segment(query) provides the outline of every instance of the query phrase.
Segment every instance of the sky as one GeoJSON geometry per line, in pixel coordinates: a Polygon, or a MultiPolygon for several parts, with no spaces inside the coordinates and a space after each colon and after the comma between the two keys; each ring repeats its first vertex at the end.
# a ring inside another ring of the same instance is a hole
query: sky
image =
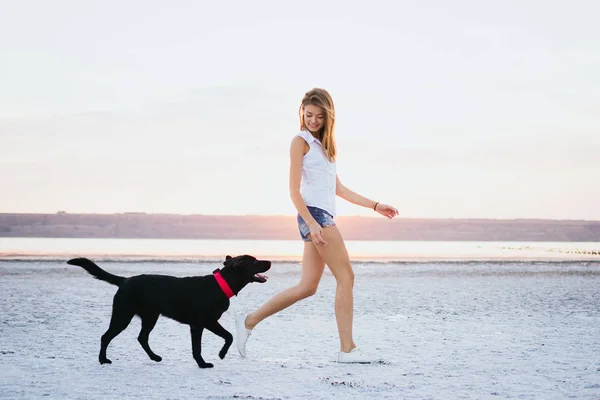
{"type": "MultiPolygon", "coordinates": [[[[298,105],[305,92],[314,87],[327,88],[335,101],[339,177],[347,187],[373,200],[395,205],[403,218],[531,218],[600,220],[600,23],[600,3],[593,1],[352,1],[112,1],[0,1],[0,212],[17,213],[108,213],[131,212],[235,215],[296,214],[288,192],[289,144],[298,130],[298,105]]],[[[373,211],[338,199],[338,215],[374,215],[373,211]]]]}

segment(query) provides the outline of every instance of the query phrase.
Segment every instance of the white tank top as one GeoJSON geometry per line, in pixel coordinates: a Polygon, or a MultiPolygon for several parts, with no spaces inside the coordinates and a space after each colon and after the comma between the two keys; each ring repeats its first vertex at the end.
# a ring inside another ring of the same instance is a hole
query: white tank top
{"type": "Polygon", "coordinates": [[[335,205],[336,195],[336,163],[328,160],[323,149],[321,142],[317,139],[308,131],[302,131],[297,135],[304,139],[309,146],[309,151],[303,158],[302,169],[301,194],[306,205],[320,208],[328,212],[334,217],[336,216],[336,209],[335,205]]]}

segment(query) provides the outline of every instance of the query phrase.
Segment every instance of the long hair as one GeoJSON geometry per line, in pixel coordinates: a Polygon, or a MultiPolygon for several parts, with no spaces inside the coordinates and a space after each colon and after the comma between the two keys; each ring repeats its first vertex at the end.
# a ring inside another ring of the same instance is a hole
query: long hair
{"type": "Polygon", "coordinates": [[[313,105],[319,107],[325,111],[325,119],[323,127],[318,134],[318,138],[321,142],[326,155],[329,161],[331,162],[335,161],[336,157],[335,128],[335,110],[333,101],[331,96],[325,89],[317,88],[313,88],[304,95],[299,109],[300,127],[303,130],[308,130],[305,124],[304,117],[304,107],[307,105],[313,105]]]}

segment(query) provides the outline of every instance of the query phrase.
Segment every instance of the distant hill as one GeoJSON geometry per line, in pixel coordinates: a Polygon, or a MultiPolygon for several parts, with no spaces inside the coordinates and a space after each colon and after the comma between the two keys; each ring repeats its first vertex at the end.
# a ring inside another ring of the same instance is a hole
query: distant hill
{"type": "MultiPolygon", "coordinates": [[[[231,216],[128,213],[116,214],[73,214],[61,212],[56,214],[16,214],[0,213],[0,237],[47,237],[90,238],[157,238],[190,239],[298,239],[296,218],[292,216],[231,216]]],[[[519,219],[513,220],[473,219],[395,219],[390,221],[382,217],[340,217],[335,220],[346,240],[372,240],[469,241],[543,241],[562,242],[566,241],[589,242],[600,242],[600,221],[519,219]]]]}

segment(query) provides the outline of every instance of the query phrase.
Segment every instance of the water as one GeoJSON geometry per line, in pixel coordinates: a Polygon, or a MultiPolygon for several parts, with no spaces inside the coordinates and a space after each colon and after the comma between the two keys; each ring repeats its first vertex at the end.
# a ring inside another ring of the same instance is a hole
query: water
{"type": "MultiPolygon", "coordinates": [[[[0,259],[9,260],[62,260],[69,257],[80,256],[93,257],[99,260],[117,260],[138,261],[143,260],[166,261],[217,261],[228,255],[249,254],[277,261],[298,261],[301,257],[303,246],[300,240],[192,240],[170,239],[94,239],[72,238],[0,238],[0,259]]],[[[482,261],[486,260],[507,261],[600,261],[600,243],[595,242],[483,242],[435,241],[347,241],[346,244],[352,260],[356,262],[433,261],[482,261]]]]}

